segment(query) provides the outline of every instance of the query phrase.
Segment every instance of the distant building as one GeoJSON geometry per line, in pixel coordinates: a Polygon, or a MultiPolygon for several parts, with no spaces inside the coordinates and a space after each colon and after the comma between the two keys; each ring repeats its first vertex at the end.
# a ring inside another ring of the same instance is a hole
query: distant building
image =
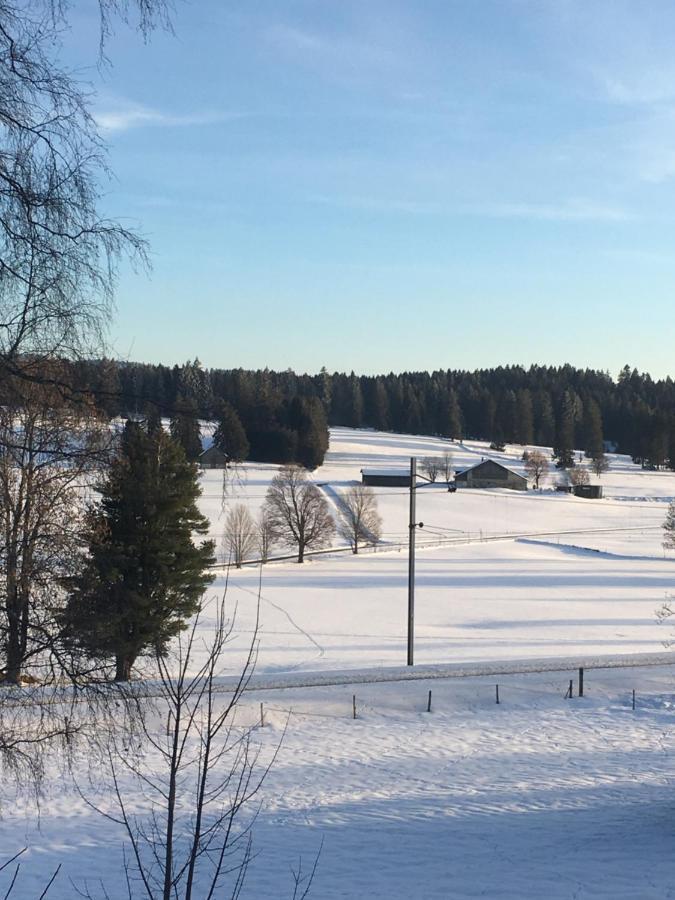
{"type": "Polygon", "coordinates": [[[603,496],[603,488],[601,485],[585,484],[581,484],[573,486],[573,491],[574,495],[580,497],[588,499],[601,499],[603,496]]]}
{"type": "Polygon", "coordinates": [[[523,491],[527,490],[527,478],[492,459],[486,459],[469,468],[455,474],[455,483],[458,488],[504,488],[523,491]]]}
{"type": "Polygon", "coordinates": [[[228,461],[228,455],[213,444],[211,447],[203,451],[198,458],[198,462],[201,468],[210,469],[222,469],[226,468],[228,461]]]}
{"type": "Polygon", "coordinates": [[[371,486],[394,487],[410,487],[410,471],[406,469],[368,469],[361,470],[363,484],[371,486]]]}

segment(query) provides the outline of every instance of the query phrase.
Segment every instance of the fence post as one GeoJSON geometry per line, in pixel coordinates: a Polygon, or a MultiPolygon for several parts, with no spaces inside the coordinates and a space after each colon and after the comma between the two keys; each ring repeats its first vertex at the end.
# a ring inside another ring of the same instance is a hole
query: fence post
{"type": "Polygon", "coordinates": [[[356,715],[356,697],[357,696],[353,695],[353,719],[355,720],[357,716],[356,715]]]}
{"type": "Polygon", "coordinates": [[[579,667],[578,691],[578,696],[583,698],[584,694],[584,671],[583,667],[579,667]]]}
{"type": "Polygon", "coordinates": [[[428,695],[427,712],[431,712],[432,692],[430,689],[428,692],[428,695]]]}
{"type": "Polygon", "coordinates": [[[632,692],[632,709],[635,710],[635,689],[633,689],[632,692]]]}
{"type": "Polygon", "coordinates": [[[496,695],[496,704],[498,705],[500,704],[499,691],[499,685],[497,684],[495,685],[496,695]]]}
{"type": "Polygon", "coordinates": [[[264,715],[263,702],[261,702],[260,705],[260,723],[261,727],[264,727],[264,715]]]}

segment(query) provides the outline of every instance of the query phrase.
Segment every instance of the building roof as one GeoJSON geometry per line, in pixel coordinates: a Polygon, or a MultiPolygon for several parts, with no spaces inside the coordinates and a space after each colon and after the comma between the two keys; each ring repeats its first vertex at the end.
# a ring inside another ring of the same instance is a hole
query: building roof
{"type": "Polygon", "coordinates": [[[516,471],[504,465],[499,461],[489,458],[485,458],[479,462],[465,469],[456,471],[456,477],[459,475],[464,475],[488,463],[492,463],[514,475],[526,481],[527,481],[527,477],[516,471]]]}
{"type": "Polygon", "coordinates": [[[384,468],[364,468],[360,470],[362,475],[371,476],[400,477],[410,477],[410,472],[409,468],[396,469],[392,468],[388,469],[384,468]]]}
{"type": "Polygon", "coordinates": [[[207,455],[218,454],[224,458],[228,458],[226,453],[224,452],[213,443],[211,446],[204,450],[199,454],[199,458],[207,455]]]}

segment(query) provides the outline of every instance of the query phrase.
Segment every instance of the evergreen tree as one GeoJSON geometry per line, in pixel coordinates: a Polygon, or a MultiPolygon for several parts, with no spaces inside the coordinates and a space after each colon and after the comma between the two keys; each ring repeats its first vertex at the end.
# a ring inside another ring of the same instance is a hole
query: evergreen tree
{"type": "Polygon", "coordinates": [[[162,422],[160,414],[156,404],[148,403],[146,406],[144,418],[146,430],[150,433],[163,429],[162,422]]]}
{"type": "Polygon", "coordinates": [[[528,389],[520,389],[517,394],[516,432],[515,439],[518,444],[525,445],[532,444],[534,438],[533,415],[533,406],[531,394],[528,389]]]}
{"type": "Polygon", "coordinates": [[[557,457],[557,468],[568,468],[574,465],[575,407],[574,398],[570,391],[566,391],[562,401],[559,417],[554,455],[557,457]]]}
{"type": "Polygon", "coordinates": [[[193,400],[186,400],[181,398],[176,401],[175,408],[170,424],[170,430],[172,438],[181,445],[188,461],[193,462],[197,460],[202,451],[202,447],[197,406],[193,400]]]}
{"type": "Polygon", "coordinates": [[[584,448],[586,456],[594,460],[598,459],[604,455],[604,446],[602,420],[599,406],[595,400],[588,398],[584,404],[584,448]]]}
{"type": "Polygon", "coordinates": [[[458,440],[462,438],[462,413],[456,391],[451,388],[448,393],[447,402],[447,419],[445,433],[453,440],[458,440]]]}
{"type": "Polygon", "coordinates": [[[378,377],[373,380],[371,387],[371,394],[369,406],[369,424],[374,428],[378,430],[385,431],[390,427],[390,414],[389,410],[390,406],[388,394],[385,384],[382,378],[378,377]]]}
{"type": "Polygon", "coordinates": [[[547,391],[541,390],[536,397],[536,419],[535,440],[538,445],[548,447],[552,447],[555,441],[555,417],[550,395],[547,391]]]}
{"type": "Polygon", "coordinates": [[[328,447],[329,439],[328,430],[322,403],[316,398],[303,398],[295,397],[291,404],[289,412],[289,424],[297,433],[296,461],[308,469],[314,469],[322,464],[328,447]]]}
{"type": "Polygon", "coordinates": [[[507,390],[501,395],[497,408],[497,413],[493,437],[501,442],[505,441],[512,442],[516,441],[518,409],[515,392],[511,390],[507,390]]]}
{"type": "Polygon", "coordinates": [[[324,411],[326,415],[330,412],[332,400],[332,379],[325,366],[321,368],[319,376],[319,398],[324,406],[324,411]]]}
{"type": "Polygon", "coordinates": [[[223,402],[220,409],[219,423],[214,434],[213,439],[215,446],[227,455],[229,459],[238,462],[248,458],[250,450],[249,442],[240,418],[236,410],[228,402],[223,402]]]}
{"type": "Polygon", "coordinates": [[[356,375],[352,372],[349,378],[348,408],[349,424],[357,428],[362,426],[364,408],[363,397],[360,382],[356,375]]]}
{"type": "Polygon", "coordinates": [[[127,421],[118,455],[113,460],[105,483],[100,486],[100,503],[90,514],[86,538],[89,552],[82,573],[75,581],[66,612],[66,630],[74,642],[93,657],[115,660],[115,680],[128,681],[132,667],[139,656],[148,652],[165,653],[171,639],[185,627],[188,618],[197,611],[202,594],[213,577],[204,570],[214,562],[212,541],[196,544],[192,536],[206,534],[209,521],[199,512],[196,502],[200,493],[196,466],[187,462],[182,447],[163,431],[148,432],[137,423],[127,421]]]}

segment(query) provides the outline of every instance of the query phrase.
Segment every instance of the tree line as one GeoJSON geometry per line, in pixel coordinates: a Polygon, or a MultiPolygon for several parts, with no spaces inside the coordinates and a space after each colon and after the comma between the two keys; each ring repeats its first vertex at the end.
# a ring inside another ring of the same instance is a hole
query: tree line
{"type": "Polygon", "coordinates": [[[248,459],[319,466],[327,445],[325,424],[486,440],[496,444],[511,443],[552,447],[566,466],[573,462],[573,449],[583,449],[590,458],[598,458],[607,441],[645,467],[675,467],[675,384],[670,377],[658,381],[626,365],[615,380],[606,372],[563,366],[509,366],[473,371],[448,370],[368,376],[340,373],[297,374],[291,371],[205,369],[196,361],[174,366],[100,360],[76,363],[72,377],[84,389],[91,389],[109,415],[145,413],[149,406],[170,417],[186,403],[190,415],[218,419],[223,402],[229,405],[242,424],[249,446],[248,459]]]}

